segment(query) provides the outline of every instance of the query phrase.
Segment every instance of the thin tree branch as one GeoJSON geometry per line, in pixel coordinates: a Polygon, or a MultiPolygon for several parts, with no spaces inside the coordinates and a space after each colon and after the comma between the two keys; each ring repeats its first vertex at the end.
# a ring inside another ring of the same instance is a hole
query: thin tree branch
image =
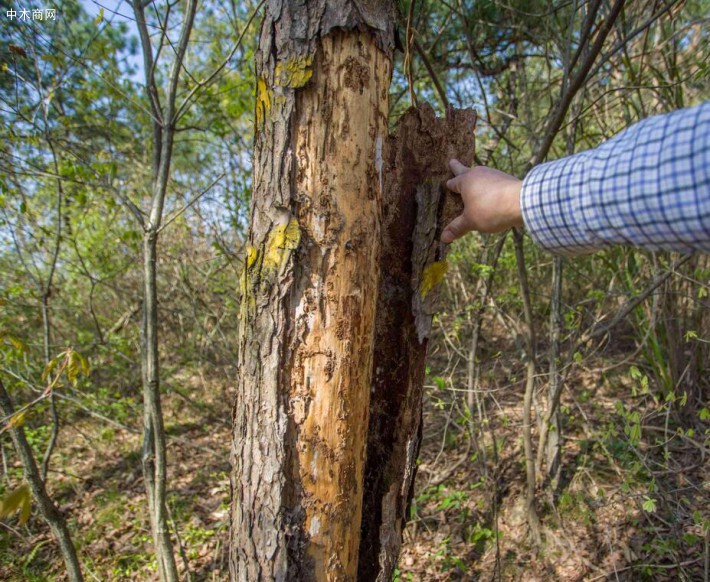
{"type": "Polygon", "coordinates": [[[194,204],[215,186],[225,175],[225,173],[222,173],[204,190],[195,196],[186,204],[178,211],[172,216],[167,219],[160,227],[157,232],[160,233],[194,204]]]}
{"type": "Polygon", "coordinates": [[[416,38],[414,38],[413,43],[415,49],[420,56],[435,87],[439,97],[445,110],[449,107],[449,102],[444,89],[427,55],[416,38]]]}
{"type": "Polygon", "coordinates": [[[546,128],[540,145],[528,164],[527,171],[545,158],[563,122],[573,98],[577,92],[582,86],[596,58],[600,53],[604,43],[624,5],[626,0],[616,0],[609,13],[601,25],[591,48],[580,68],[571,80],[569,86],[558,102],[546,128]]]}
{"type": "Polygon", "coordinates": [[[208,87],[217,76],[227,65],[241,45],[243,39],[252,22],[265,3],[265,0],[261,0],[250,16],[231,51],[219,66],[215,69],[211,75],[204,80],[197,83],[185,98],[177,109],[175,115],[176,119],[180,119],[196,94],[200,89],[208,87]]]}
{"type": "MultiPolygon", "coordinates": [[[[45,483],[41,476],[31,447],[27,440],[23,426],[15,426],[8,429],[15,449],[23,466],[25,478],[41,514],[50,527],[59,544],[66,567],[68,576],[71,582],[83,582],[83,578],[80,564],[71,536],[64,517],[52,500],[46,490],[45,483]]],[[[12,417],[15,412],[10,398],[0,378],[0,412],[7,417],[12,417]]]]}

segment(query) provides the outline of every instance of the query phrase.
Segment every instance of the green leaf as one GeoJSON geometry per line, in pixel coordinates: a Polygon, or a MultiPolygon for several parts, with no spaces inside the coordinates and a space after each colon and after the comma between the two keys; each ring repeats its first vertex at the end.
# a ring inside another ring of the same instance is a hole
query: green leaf
{"type": "Polygon", "coordinates": [[[655,513],[657,508],[656,501],[652,498],[644,495],[644,501],[642,507],[646,512],[651,513],[655,513]]]}

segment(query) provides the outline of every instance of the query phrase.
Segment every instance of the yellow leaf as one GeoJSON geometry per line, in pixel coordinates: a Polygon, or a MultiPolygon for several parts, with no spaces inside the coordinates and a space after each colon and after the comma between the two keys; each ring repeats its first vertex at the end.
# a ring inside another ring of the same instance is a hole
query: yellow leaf
{"type": "Polygon", "coordinates": [[[28,520],[30,516],[31,510],[31,499],[30,495],[29,490],[25,484],[26,491],[27,489],[27,494],[23,496],[21,504],[19,519],[19,524],[24,525],[28,520]]]}
{"type": "Polygon", "coordinates": [[[83,370],[83,366],[81,362],[81,356],[71,348],[69,348],[66,353],[66,364],[65,373],[72,385],[76,386],[78,379],[79,373],[83,370]]]}
{"type": "Polygon", "coordinates": [[[280,265],[282,256],[286,250],[293,250],[298,246],[300,239],[300,231],[298,221],[294,219],[287,224],[273,227],[267,240],[265,256],[263,262],[266,267],[277,267],[280,265]]]}
{"type": "Polygon", "coordinates": [[[89,376],[90,372],[90,368],[88,359],[78,352],[73,352],[75,353],[80,365],[82,373],[86,376],[89,376]]]}
{"type": "Polygon", "coordinates": [[[0,502],[0,518],[9,516],[19,509],[20,511],[20,524],[26,523],[30,513],[30,493],[28,485],[25,483],[20,486],[5,496],[0,502]]]}
{"type": "Polygon", "coordinates": [[[427,265],[423,270],[419,289],[421,297],[424,298],[435,286],[441,282],[448,270],[448,263],[445,261],[438,261],[427,265]]]}
{"type": "Polygon", "coordinates": [[[25,423],[27,415],[27,411],[22,411],[16,413],[12,415],[8,421],[8,425],[13,428],[19,428],[25,423]]]}
{"type": "Polygon", "coordinates": [[[58,356],[48,362],[43,372],[41,377],[43,382],[46,382],[53,369],[57,366],[60,356],[58,356]]]}
{"type": "Polygon", "coordinates": [[[6,337],[15,348],[26,353],[29,352],[29,347],[22,341],[18,338],[12,335],[7,334],[6,337]]]}

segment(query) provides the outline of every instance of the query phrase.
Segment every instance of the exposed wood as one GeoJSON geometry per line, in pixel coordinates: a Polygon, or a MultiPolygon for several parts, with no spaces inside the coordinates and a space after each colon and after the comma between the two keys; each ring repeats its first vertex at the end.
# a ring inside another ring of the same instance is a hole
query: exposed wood
{"type": "Polygon", "coordinates": [[[234,415],[233,493],[230,568],[234,580],[356,580],[376,298],[379,268],[384,148],[386,140],[393,14],[389,2],[308,2],[275,2],[268,5],[257,58],[255,168],[251,226],[243,278],[238,389],[234,415]]]}

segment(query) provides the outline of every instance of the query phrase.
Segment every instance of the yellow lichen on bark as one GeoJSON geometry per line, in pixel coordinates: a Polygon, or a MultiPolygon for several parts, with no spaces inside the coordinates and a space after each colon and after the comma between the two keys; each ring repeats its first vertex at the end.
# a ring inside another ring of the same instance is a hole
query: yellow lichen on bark
{"type": "Polygon", "coordinates": [[[273,91],[268,87],[266,78],[261,77],[257,80],[256,95],[256,99],[255,112],[257,128],[261,128],[264,122],[267,118],[271,110],[271,103],[273,95],[273,91]]]}
{"type": "Polygon", "coordinates": [[[286,256],[286,252],[297,248],[300,238],[300,232],[297,220],[293,219],[286,224],[278,225],[274,226],[269,233],[265,246],[264,263],[264,267],[268,269],[277,268],[286,256]]]}
{"type": "Polygon", "coordinates": [[[312,76],[313,72],[311,67],[313,62],[313,55],[301,55],[303,56],[294,57],[287,59],[283,62],[279,62],[276,66],[275,72],[276,78],[276,83],[282,87],[297,88],[305,86],[312,76]]]}
{"type": "Polygon", "coordinates": [[[324,38],[313,64],[311,81],[297,93],[295,135],[296,202],[301,235],[299,263],[309,266],[297,272],[292,310],[294,317],[288,372],[290,376],[289,407],[297,438],[293,478],[300,484],[304,514],[303,526],[310,539],[304,551],[316,580],[356,580],[361,515],[363,475],[370,389],[371,364],[380,249],[382,147],[387,134],[388,92],[391,63],[369,35],[357,33],[338,33],[324,38]]]}
{"type": "Polygon", "coordinates": [[[312,71],[313,55],[303,55],[289,58],[276,64],[275,71],[275,76],[273,88],[269,84],[268,79],[262,76],[257,79],[255,102],[256,127],[259,132],[268,119],[275,101],[283,102],[285,98],[281,92],[282,88],[293,89],[304,87],[312,77],[312,71]]]}

